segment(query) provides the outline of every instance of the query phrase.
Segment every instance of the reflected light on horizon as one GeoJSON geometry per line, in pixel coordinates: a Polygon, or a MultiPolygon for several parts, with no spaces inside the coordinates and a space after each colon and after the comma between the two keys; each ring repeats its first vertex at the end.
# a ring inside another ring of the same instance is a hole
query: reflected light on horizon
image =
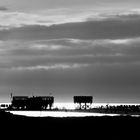
{"type": "MultiPolygon", "coordinates": [[[[33,117],[85,117],[102,116],[119,116],[119,114],[112,114],[102,113],[86,112],[83,111],[83,112],[74,111],[75,107],[76,109],[77,104],[71,103],[54,103],[52,110],[53,109],[60,109],[56,111],[51,110],[53,111],[47,111],[49,110],[43,111],[7,111],[15,115],[19,115],[33,117]]],[[[109,106],[114,105],[114,106],[121,105],[140,105],[140,104],[127,104],[123,103],[125,104],[115,103],[93,103],[91,107],[91,108],[102,106],[111,105],[109,106]]],[[[136,116],[134,117],[140,116],[140,115],[132,115],[130,116],[136,116]]]]}
{"type": "Polygon", "coordinates": [[[118,114],[109,114],[99,113],[95,113],[79,112],[75,112],[59,111],[11,111],[9,112],[15,115],[27,116],[32,117],[85,117],[100,116],[118,116],[118,114]]]}
{"type": "MultiPolygon", "coordinates": [[[[54,103],[53,108],[64,109],[72,109],[72,110],[76,108],[77,106],[78,108],[78,104],[70,103],[72,102],[66,103],[61,103],[57,102],[59,103],[54,103]]],[[[109,105],[107,106],[113,106],[126,105],[140,105],[139,103],[92,103],[91,106],[91,108],[103,106],[109,105]]]]}

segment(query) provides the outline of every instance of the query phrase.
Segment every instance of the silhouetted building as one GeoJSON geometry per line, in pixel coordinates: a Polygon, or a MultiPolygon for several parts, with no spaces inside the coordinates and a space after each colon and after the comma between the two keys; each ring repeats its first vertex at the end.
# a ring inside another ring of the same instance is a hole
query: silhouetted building
{"type": "Polygon", "coordinates": [[[31,109],[36,110],[37,109],[38,110],[45,109],[49,109],[47,108],[51,109],[54,102],[54,97],[50,96],[32,96],[34,97],[30,97],[28,101],[28,105],[27,108],[33,110],[31,109]]]}
{"type": "Polygon", "coordinates": [[[11,108],[14,109],[19,109],[34,110],[40,110],[47,109],[51,109],[54,102],[54,97],[52,96],[35,96],[31,97],[25,96],[13,96],[12,99],[11,104],[11,108]]]}
{"type": "Polygon", "coordinates": [[[79,109],[87,109],[88,106],[91,106],[91,105],[93,101],[93,97],[91,96],[74,96],[74,102],[75,104],[79,104],[80,108],[79,106],[79,109]],[[85,105],[82,105],[83,104],[85,105]],[[88,104],[89,104],[90,105],[88,105],[88,104]]]}
{"type": "Polygon", "coordinates": [[[28,100],[29,99],[28,96],[13,96],[12,99],[11,105],[13,109],[26,109],[27,108],[28,100]]]}

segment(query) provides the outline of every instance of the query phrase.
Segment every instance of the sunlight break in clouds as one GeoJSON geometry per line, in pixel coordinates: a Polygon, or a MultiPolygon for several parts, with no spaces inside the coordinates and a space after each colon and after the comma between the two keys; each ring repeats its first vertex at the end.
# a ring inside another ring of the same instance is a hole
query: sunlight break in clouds
{"type": "Polygon", "coordinates": [[[109,40],[110,43],[121,45],[121,44],[124,45],[128,45],[134,43],[140,43],[140,38],[138,36],[137,38],[133,38],[123,39],[109,40]]]}
{"type": "Polygon", "coordinates": [[[132,38],[116,39],[103,39],[87,40],[67,38],[56,39],[40,40],[30,41],[26,41],[26,42],[18,40],[12,41],[4,41],[0,40],[0,50],[7,51],[18,50],[22,49],[21,50],[25,49],[28,50],[53,50],[55,51],[63,49],[69,50],[78,48],[80,49],[84,49],[92,48],[96,46],[101,47],[98,45],[105,46],[111,45],[113,48],[113,45],[127,45],[140,43],[140,37],[134,37],[136,38],[132,38]]]}
{"type": "Polygon", "coordinates": [[[46,50],[58,50],[67,48],[69,48],[61,45],[49,45],[45,44],[47,45],[43,44],[36,44],[34,45],[29,48],[34,49],[43,50],[41,49],[46,50]]]}
{"type": "Polygon", "coordinates": [[[69,69],[73,69],[85,67],[89,66],[89,64],[54,64],[56,65],[52,65],[40,66],[41,65],[36,66],[22,67],[13,67],[12,70],[32,70],[30,71],[35,70],[49,70],[62,69],[62,70],[69,69]]]}

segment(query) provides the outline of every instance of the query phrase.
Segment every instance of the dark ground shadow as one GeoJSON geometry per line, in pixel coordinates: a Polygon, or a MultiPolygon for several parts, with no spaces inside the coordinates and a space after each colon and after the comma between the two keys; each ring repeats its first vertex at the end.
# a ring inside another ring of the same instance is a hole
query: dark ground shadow
{"type": "Polygon", "coordinates": [[[58,137],[62,138],[63,137],[66,139],[70,138],[74,136],[81,138],[86,136],[87,138],[94,137],[112,139],[116,138],[120,139],[120,137],[128,137],[133,136],[133,138],[139,134],[140,121],[140,117],[123,116],[109,117],[106,116],[102,117],[69,117],[65,118],[47,117],[27,117],[23,116],[13,115],[9,113],[5,113],[4,111],[0,112],[0,129],[1,135],[3,132],[8,135],[9,134],[15,136],[19,134],[23,137],[29,135],[32,137],[40,136],[41,137],[45,136],[46,137],[58,137]]]}

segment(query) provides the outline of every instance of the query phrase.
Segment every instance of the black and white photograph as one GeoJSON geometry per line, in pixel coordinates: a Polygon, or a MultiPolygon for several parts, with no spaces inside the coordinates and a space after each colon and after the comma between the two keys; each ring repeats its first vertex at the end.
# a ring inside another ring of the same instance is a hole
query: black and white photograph
{"type": "MultiPolygon", "coordinates": [[[[14,131],[15,134],[22,131],[23,135],[28,131],[36,133],[40,131],[45,135],[50,135],[46,132],[57,132],[61,130],[61,135],[64,135],[63,132],[69,130],[77,132],[90,132],[89,136],[97,132],[101,134],[108,131],[104,136],[108,137],[114,134],[113,139],[120,136],[125,131],[130,132],[140,126],[140,0],[0,0],[0,123],[0,127],[5,131],[14,131]]],[[[74,134],[69,131],[66,133],[70,135],[74,134]]]]}

